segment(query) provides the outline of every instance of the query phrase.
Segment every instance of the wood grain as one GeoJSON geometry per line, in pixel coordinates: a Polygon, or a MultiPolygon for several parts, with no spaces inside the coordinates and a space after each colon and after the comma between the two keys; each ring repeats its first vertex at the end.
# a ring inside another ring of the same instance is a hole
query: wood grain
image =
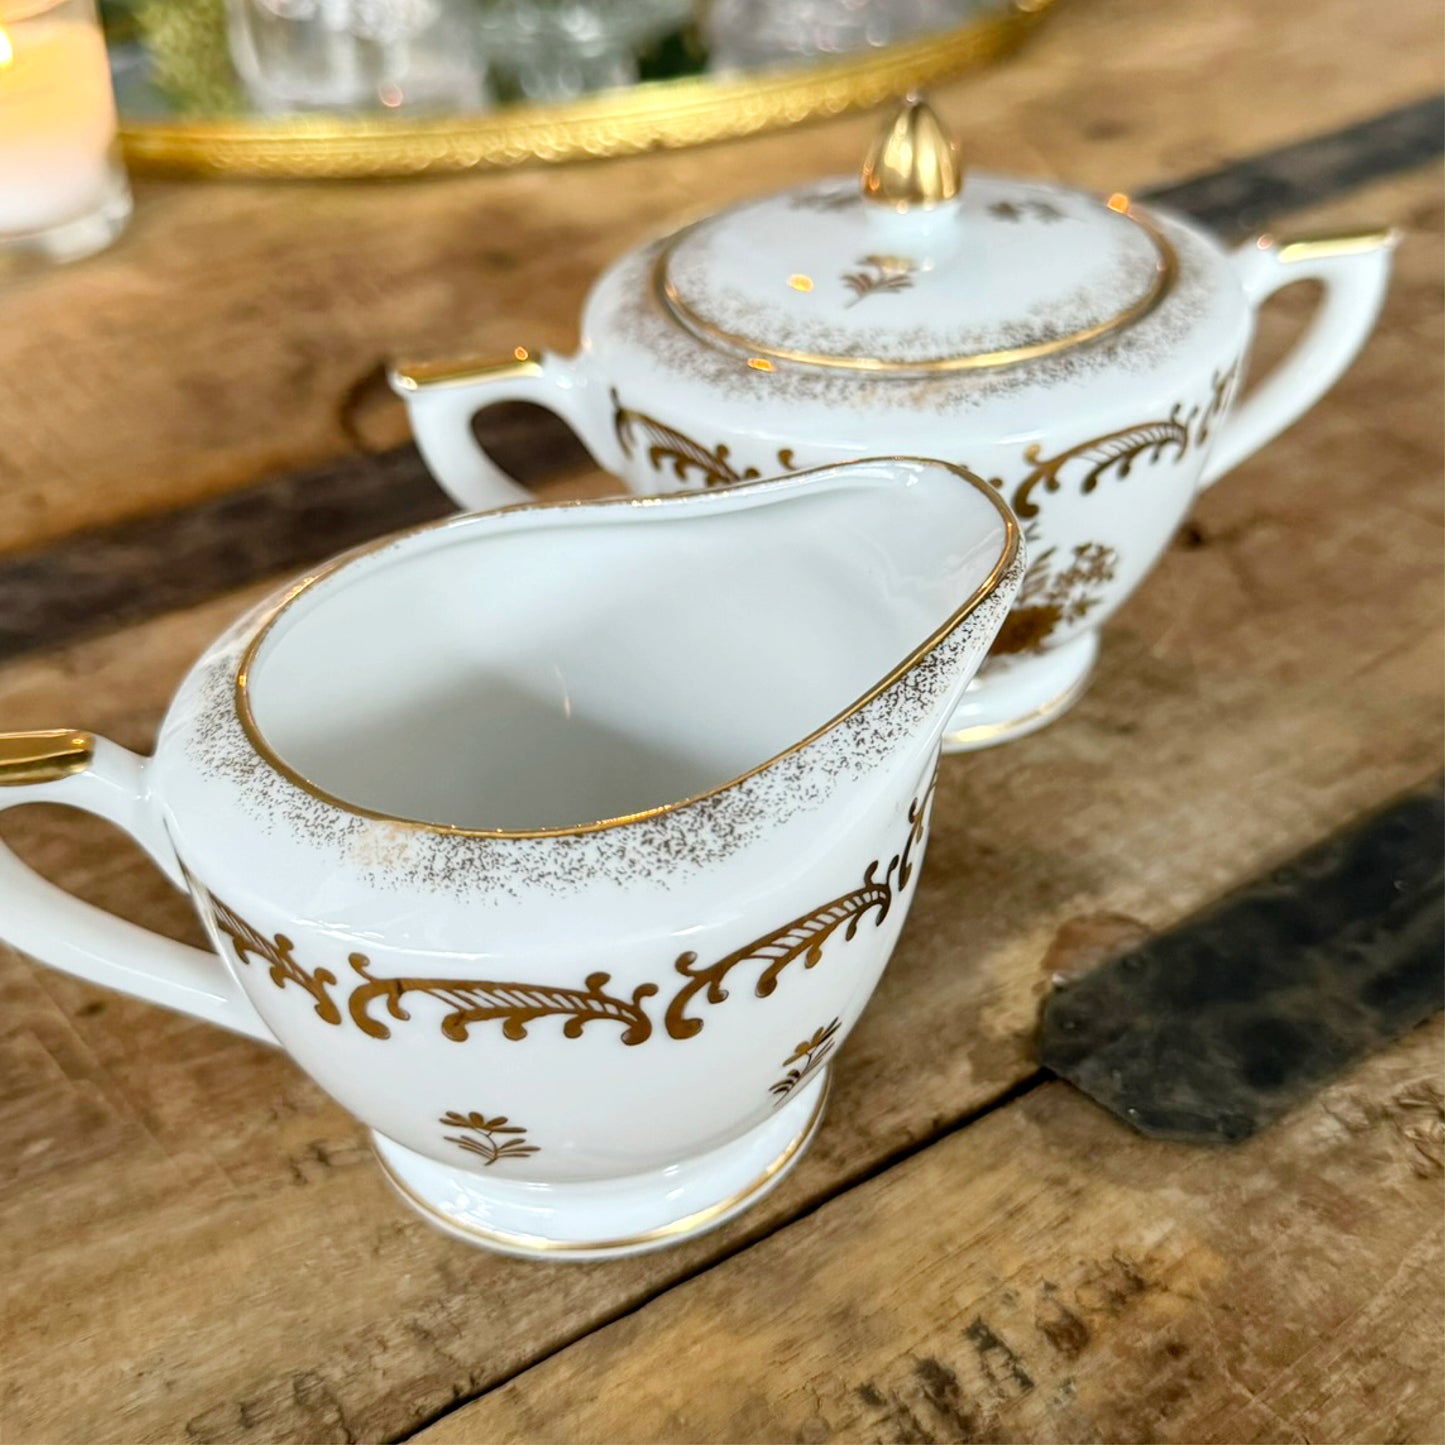
{"type": "MultiPolygon", "coordinates": [[[[136,219],[117,247],[93,260],[9,287],[0,298],[0,413],[13,420],[0,439],[0,552],[30,549],[82,528],[152,513],[362,449],[404,440],[404,418],[380,379],[383,360],[398,353],[509,352],[517,343],[570,350],[584,293],[597,272],[634,242],[700,208],[857,164],[875,123],[866,116],[720,148],[559,169],[373,185],[139,184],[136,219]]],[[[1255,0],[1076,0],[1055,16],[1018,61],[939,91],[940,107],[964,129],[972,163],[1130,191],[1349,123],[1442,89],[1441,12],[1425,0],[1381,6],[1358,0],[1259,5],[1255,0]]]]}
{"type": "MultiPolygon", "coordinates": [[[[1066,963],[1052,943],[1161,929],[1435,771],[1441,753],[1440,183],[1434,174],[1394,180],[1308,218],[1323,225],[1374,214],[1409,228],[1385,322],[1355,369],[1307,420],[1203,499],[1190,529],[1110,630],[1093,692],[1061,725],[997,752],[945,761],[929,856],[909,925],[876,999],[841,1057],[831,1114],[811,1154],[773,1197],[731,1227],[670,1253],[573,1270],[495,1259],[444,1239],[401,1210],[374,1173],[359,1128],[280,1056],[0,954],[0,1354],[0,1424],[7,1441],[316,1441],[394,1438],[514,1374],[934,1139],[1033,1073],[1031,1039],[1048,971],[1066,963]]],[[[254,589],[74,648],[0,668],[0,717],[6,727],[81,725],[145,749],[174,682],[207,640],[256,596],[254,589]]],[[[143,923],[194,936],[185,905],[129,846],[94,822],[40,809],[9,816],[4,835],[66,885],[143,923]]],[[[1326,1253],[1296,1283],[1306,1299],[1366,1302],[1369,1290],[1326,1253]]],[[[1327,1401],[1306,1372],[1296,1415],[1355,1421],[1353,1399],[1327,1401]]],[[[1008,1202],[974,1194],[957,1227],[973,1239],[1008,1202]]],[[[1363,1334],[1338,1337],[1384,1395],[1384,1366],[1363,1334]]],[[[1270,319],[1265,349],[1276,350],[1302,310],[1296,299],[1270,319]]],[[[1429,1343],[1410,1330],[1392,1346],[1416,1360],[1429,1343]]],[[[1250,1325],[1251,1349],[1271,1350],[1268,1330],[1250,1325]]],[[[825,1334],[843,1328],[838,1314],[818,1316],[825,1334]]],[[[1109,1148],[1079,1166],[1109,1168],[1109,1148]]]]}
{"type": "Polygon", "coordinates": [[[1040,1088],[512,1381],[414,1437],[422,1445],[523,1441],[1015,1441],[1348,1442],[1433,1442],[1445,1437],[1445,1389],[1437,1324],[1445,1307],[1445,1117],[1439,1019],[1249,1143],[1228,1152],[1145,1141],[1060,1084],[1040,1088]]]}

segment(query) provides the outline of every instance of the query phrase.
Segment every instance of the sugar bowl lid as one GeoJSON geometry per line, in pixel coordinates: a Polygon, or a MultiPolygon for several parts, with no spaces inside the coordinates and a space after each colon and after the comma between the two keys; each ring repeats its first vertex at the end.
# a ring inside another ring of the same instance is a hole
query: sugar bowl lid
{"type": "Polygon", "coordinates": [[[652,277],[658,300],[666,315],[704,342],[768,371],[776,361],[872,373],[922,375],[998,367],[1050,356],[1120,332],[1148,314],[1170,292],[1178,266],[1171,246],[1151,220],[1121,195],[1103,202],[1081,191],[1014,178],[963,172],[957,145],[927,103],[912,97],[902,103],[873,144],[859,181],[833,180],[773,195],[708,217],[671,238],[658,252],[652,277]]]}

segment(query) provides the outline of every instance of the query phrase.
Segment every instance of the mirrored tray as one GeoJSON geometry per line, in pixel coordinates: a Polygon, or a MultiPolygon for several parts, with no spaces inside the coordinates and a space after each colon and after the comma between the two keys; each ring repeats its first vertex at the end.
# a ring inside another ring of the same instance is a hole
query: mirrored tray
{"type": "Polygon", "coordinates": [[[1054,0],[102,0],[127,160],[138,168],[257,177],[367,177],[601,157],[727,139],[864,107],[994,60],[1019,45],[1054,0]]]}

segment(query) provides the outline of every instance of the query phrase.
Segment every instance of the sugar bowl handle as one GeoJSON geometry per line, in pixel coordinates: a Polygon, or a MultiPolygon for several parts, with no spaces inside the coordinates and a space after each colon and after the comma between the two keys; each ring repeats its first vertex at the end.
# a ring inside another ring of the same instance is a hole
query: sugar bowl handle
{"type": "MultiPolygon", "coordinates": [[[[192,948],[97,909],[47,882],[0,844],[0,937],[50,967],[272,1044],[276,1040],[216,954],[192,948]]],[[[134,837],[173,883],[184,888],[184,876],[147,785],[145,760],[110,742],[83,732],[0,733],[0,811],[27,803],[46,802],[78,808],[108,820],[134,837]]]]}
{"type": "Polygon", "coordinates": [[[572,361],[549,355],[536,355],[521,347],[504,360],[469,360],[419,363],[399,362],[389,368],[390,385],[406,403],[414,435],[427,466],[445,491],[466,511],[479,511],[535,500],[529,491],[506,474],[485,452],[471,429],[472,418],[482,406],[518,400],[541,405],[561,416],[605,466],[608,458],[595,445],[586,405],[586,385],[572,361]]]}
{"type": "Polygon", "coordinates": [[[1297,281],[1318,280],[1325,291],[1309,327],[1286,358],[1241,402],[1225,425],[1203,474],[1201,486],[1212,484],[1310,410],[1348,368],[1374,328],[1387,287],[1397,235],[1393,230],[1377,230],[1282,242],[1264,235],[1235,252],[1234,261],[1250,303],[1256,308],[1274,292],[1297,281]]]}

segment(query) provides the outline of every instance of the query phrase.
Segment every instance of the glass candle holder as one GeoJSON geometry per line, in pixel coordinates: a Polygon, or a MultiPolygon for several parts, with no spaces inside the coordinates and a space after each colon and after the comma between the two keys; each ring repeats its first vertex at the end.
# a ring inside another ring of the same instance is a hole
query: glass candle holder
{"type": "Polygon", "coordinates": [[[107,52],[93,0],[0,0],[0,256],[17,255],[64,261],[90,254],[111,243],[131,213],[130,193],[118,148],[116,112],[107,52]]]}

